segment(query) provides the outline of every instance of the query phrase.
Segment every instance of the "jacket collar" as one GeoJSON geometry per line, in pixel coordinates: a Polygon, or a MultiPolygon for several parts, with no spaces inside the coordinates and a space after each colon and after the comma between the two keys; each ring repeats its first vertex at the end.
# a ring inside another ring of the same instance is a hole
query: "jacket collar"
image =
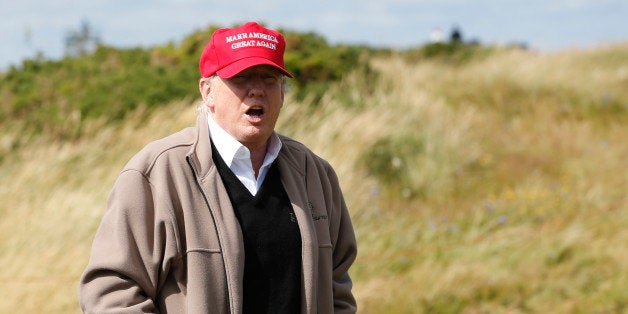
{"type": "Polygon", "coordinates": [[[215,167],[212,158],[212,152],[209,134],[207,116],[203,114],[198,114],[196,128],[196,137],[189,153],[188,156],[193,164],[194,168],[197,173],[197,177],[201,180],[205,178],[213,167],[215,167]]]}

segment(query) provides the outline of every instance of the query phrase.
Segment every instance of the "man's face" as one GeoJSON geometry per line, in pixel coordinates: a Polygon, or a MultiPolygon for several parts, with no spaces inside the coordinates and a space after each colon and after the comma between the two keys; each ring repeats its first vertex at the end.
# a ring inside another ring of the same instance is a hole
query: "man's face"
{"type": "Polygon", "coordinates": [[[284,99],[284,94],[282,86],[282,74],[272,66],[261,65],[248,68],[228,79],[218,77],[205,87],[201,86],[201,91],[204,100],[214,121],[241,143],[251,149],[264,145],[272,133],[279,115],[284,99]]]}

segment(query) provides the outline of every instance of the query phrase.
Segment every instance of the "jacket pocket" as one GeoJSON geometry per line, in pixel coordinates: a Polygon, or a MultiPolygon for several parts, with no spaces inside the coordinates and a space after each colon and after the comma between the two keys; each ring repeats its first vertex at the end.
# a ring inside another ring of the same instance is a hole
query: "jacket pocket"
{"type": "Polygon", "coordinates": [[[319,245],[318,260],[318,271],[317,269],[318,277],[317,284],[318,288],[317,303],[317,307],[318,313],[333,313],[333,271],[332,248],[332,244],[319,245]]]}
{"type": "Polygon", "coordinates": [[[317,220],[319,221],[314,221],[314,225],[316,233],[316,236],[319,248],[332,248],[332,246],[330,238],[329,226],[327,222],[329,221],[325,220],[317,220]]]}
{"type": "Polygon", "coordinates": [[[197,312],[224,313],[229,313],[229,300],[225,267],[222,253],[219,249],[203,248],[193,248],[187,250],[186,254],[187,272],[187,302],[189,313],[197,312]]]}

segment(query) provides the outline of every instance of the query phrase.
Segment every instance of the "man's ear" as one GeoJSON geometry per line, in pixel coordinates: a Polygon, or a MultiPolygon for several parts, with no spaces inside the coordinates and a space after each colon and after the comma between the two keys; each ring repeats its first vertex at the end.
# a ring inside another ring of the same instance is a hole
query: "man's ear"
{"type": "Polygon", "coordinates": [[[286,76],[282,76],[281,89],[281,107],[283,107],[285,96],[286,91],[288,86],[286,80],[286,76]]]}
{"type": "Polygon", "coordinates": [[[209,95],[211,90],[211,85],[209,79],[205,78],[201,78],[199,81],[199,90],[201,95],[204,102],[207,103],[209,99],[209,95]]]}
{"type": "Polygon", "coordinates": [[[282,108],[284,104],[285,92],[283,88],[281,90],[281,104],[280,108],[282,108]]]}

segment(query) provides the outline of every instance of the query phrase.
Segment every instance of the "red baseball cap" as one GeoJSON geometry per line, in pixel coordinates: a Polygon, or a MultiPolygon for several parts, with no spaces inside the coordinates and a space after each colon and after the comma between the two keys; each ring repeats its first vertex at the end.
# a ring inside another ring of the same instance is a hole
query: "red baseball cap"
{"type": "Polygon", "coordinates": [[[205,47],[200,57],[199,66],[200,72],[202,77],[209,77],[215,74],[223,78],[229,78],[250,67],[258,65],[269,65],[275,67],[284,74],[292,78],[294,76],[286,70],[284,64],[283,56],[285,48],[285,40],[282,34],[274,30],[267,29],[254,22],[249,22],[236,28],[224,28],[216,30],[212,35],[210,41],[205,47]]]}

